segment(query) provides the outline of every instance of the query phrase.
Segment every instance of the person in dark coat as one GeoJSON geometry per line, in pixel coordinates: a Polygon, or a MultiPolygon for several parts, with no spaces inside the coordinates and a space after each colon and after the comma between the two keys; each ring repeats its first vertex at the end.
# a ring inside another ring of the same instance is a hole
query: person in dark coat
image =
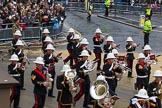
{"type": "Polygon", "coordinates": [[[65,65],[70,59],[70,66],[73,66],[73,59],[72,55],[73,49],[73,42],[74,34],[75,32],[73,28],[70,28],[68,32],[69,33],[67,37],[68,44],[67,45],[67,49],[69,54],[63,61],[65,65]]]}
{"type": "Polygon", "coordinates": [[[59,74],[60,75],[57,75],[56,83],[58,92],[57,99],[58,104],[58,108],[71,108],[73,99],[72,94],[72,92],[76,91],[75,87],[74,89],[70,89],[70,86],[69,81],[65,75],[65,72],[71,71],[70,66],[66,64],[67,65],[64,65],[62,69],[59,74]]]}
{"type": "Polygon", "coordinates": [[[34,86],[34,90],[33,90],[35,101],[35,103],[32,108],[44,108],[46,98],[47,88],[49,86],[49,82],[47,82],[46,78],[46,74],[47,74],[45,70],[43,64],[44,66],[44,62],[42,57],[37,57],[35,61],[33,62],[36,64],[36,68],[31,72],[31,80],[34,86]]]}
{"type": "Polygon", "coordinates": [[[160,70],[156,70],[154,73],[153,77],[155,77],[155,80],[148,85],[148,89],[147,90],[149,97],[153,97],[151,101],[150,99],[151,104],[150,105],[154,108],[161,108],[161,103],[162,93],[161,86],[162,82],[161,84],[162,78],[162,72],[160,70]]]}
{"type": "Polygon", "coordinates": [[[139,45],[137,45],[133,43],[133,39],[130,37],[128,37],[126,41],[127,41],[126,47],[127,55],[127,67],[131,69],[131,71],[128,71],[128,77],[130,78],[134,78],[132,75],[133,69],[132,71],[133,65],[134,55],[133,51],[135,51],[138,46],[139,45]]]}
{"type": "Polygon", "coordinates": [[[13,108],[20,108],[19,105],[20,99],[21,89],[20,91],[21,87],[21,80],[20,73],[21,75],[21,70],[17,63],[19,60],[18,56],[15,54],[13,54],[9,60],[11,61],[11,64],[8,65],[8,72],[12,77],[18,81],[18,84],[14,85],[11,89],[10,102],[10,106],[14,100],[13,108]]]}
{"type": "Polygon", "coordinates": [[[139,90],[143,88],[147,89],[149,81],[148,83],[148,71],[145,64],[144,59],[145,61],[145,57],[143,53],[139,53],[138,57],[138,61],[135,68],[136,70],[137,75],[136,84],[137,90],[139,90]]]}
{"type": "Polygon", "coordinates": [[[95,53],[95,60],[98,60],[97,69],[97,70],[101,70],[101,66],[100,68],[101,62],[101,54],[102,52],[101,45],[104,41],[104,37],[103,39],[100,35],[102,33],[100,29],[98,27],[95,32],[95,34],[93,38],[93,42],[94,46],[93,52],[95,53]]]}
{"type": "Polygon", "coordinates": [[[24,45],[22,41],[20,40],[18,40],[16,44],[16,48],[14,53],[18,56],[19,60],[18,63],[20,64],[21,72],[21,77],[20,75],[22,84],[21,86],[21,90],[26,90],[24,87],[24,74],[25,70],[24,57],[25,56],[23,51],[23,47],[24,45]]]}
{"type": "Polygon", "coordinates": [[[77,63],[76,68],[76,70],[78,78],[82,78],[84,81],[80,83],[79,84],[80,89],[78,93],[74,96],[74,107],[76,103],[83,95],[84,94],[85,96],[84,97],[83,108],[89,108],[88,103],[89,105],[90,97],[89,91],[90,87],[90,78],[88,74],[86,73],[92,70],[88,70],[86,67],[86,63],[88,62],[88,58],[89,54],[87,50],[84,50],[82,51],[80,57],[81,55],[81,60],[77,63]]]}
{"type": "Polygon", "coordinates": [[[119,66],[114,63],[114,59],[116,59],[116,58],[113,53],[109,53],[107,56],[105,64],[103,65],[103,69],[102,74],[105,75],[105,78],[109,86],[109,89],[113,91],[114,93],[116,88],[115,77],[115,69],[119,66]]]}
{"type": "MultiPolygon", "coordinates": [[[[52,77],[50,78],[55,79],[55,63],[58,62],[58,58],[57,57],[53,55],[54,50],[55,50],[53,46],[51,45],[53,44],[48,44],[46,50],[46,52],[44,56],[45,67],[47,67],[48,71],[51,75],[52,77]]],[[[54,81],[52,81],[52,85],[51,89],[48,90],[48,96],[51,97],[56,97],[53,95],[54,81]]]]}
{"type": "Polygon", "coordinates": [[[128,107],[129,108],[150,108],[149,105],[150,105],[149,100],[148,102],[149,97],[146,90],[145,89],[141,89],[137,92],[139,93],[137,94],[130,99],[130,103],[128,107]]]}

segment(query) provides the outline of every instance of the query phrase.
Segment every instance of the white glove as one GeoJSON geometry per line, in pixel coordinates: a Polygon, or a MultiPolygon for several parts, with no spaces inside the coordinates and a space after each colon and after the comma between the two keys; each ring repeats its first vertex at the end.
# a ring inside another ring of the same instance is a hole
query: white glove
{"type": "Polygon", "coordinates": [[[47,87],[49,86],[49,82],[45,82],[47,81],[43,82],[43,84],[46,88],[47,87]]]}
{"type": "Polygon", "coordinates": [[[152,97],[150,97],[149,100],[152,100],[150,101],[156,102],[156,98],[158,97],[154,96],[152,97]]]}
{"type": "Polygon", "coordinates": [[[161,94],[162,93],[160,88],[157,92],[157,94],[161,94]]]}
{"type": "Polygon", "coordinates": [[[131,98],[132,104],[134,104],[138,102],[138,99],[137,98],[133,98],[132,100],[131,98]]]}

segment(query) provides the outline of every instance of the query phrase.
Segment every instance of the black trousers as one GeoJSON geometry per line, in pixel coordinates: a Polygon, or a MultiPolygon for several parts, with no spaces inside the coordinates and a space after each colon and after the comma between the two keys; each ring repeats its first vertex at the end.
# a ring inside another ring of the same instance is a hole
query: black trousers
{"type": "Polygon", "coordinates": [[[108,16],[108,8],[110,7],[106,7],[105,5],[105,16],[108,16]]]}
{"type": "Polygon", "coordinates": [[[21,82],[21,88],[24,88],[24,71],[22,70],[20,74],[21,82]]]}
{"type": "Polygon", "coordinates": [[[132,71],[128,71],[128,77],[132,76],[132,72],[133,64],[133,59],[127,59],[128,68],[132,69],[130,70],[132,71]]]}
{"type": "Polygon", "coordinates": [[[107,79],[106,77],[107,84],[108,82],[109,89],[113,91],[114,92],[115,92],[116,86],[115,79],[107,79]]]}
{"type": "Polygon", "coordinates": [[[35,103],[33,107],[31,108],[44,108],[45,103],[46,95],[42,95],[34,94],[35,99],[35,103]]]}
{"type": "Polygon", "coordinates": [[[95,52],[95,58],[96,56],[95,60],[99,59],[98,62],[97,66],[97,70],[98,70],[102,69],[100,68],[101,62],[101,53],[99,53],[95,52]]]}
{"type": "Polygon", "coordinates": [[[150,33],[144,33],[144,45],[149,45],[149,37],[150,33]]]}
{"type": "Polygon", "coordinates": [[[13,108],[17,108],[19,106],[20,96],[20,86],[13,86],[12,88],[12,92],[10,98],[10,103],[11,105],[14,100],[13,107],[13,108]]]}
{"type": "Polygon", "coordinates": [[[52,84],[51,90],[50,88],[48,91],[48,96],[53,96],[54,83],[55,75],[54,73],[51,78],[53,79],[52,84]]]}

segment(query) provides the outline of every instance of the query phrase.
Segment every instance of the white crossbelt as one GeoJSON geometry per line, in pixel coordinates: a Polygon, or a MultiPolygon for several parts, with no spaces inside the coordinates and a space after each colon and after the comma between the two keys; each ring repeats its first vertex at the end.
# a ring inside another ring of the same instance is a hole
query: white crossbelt
{"type": "Polygon", "coordinates": [[[149,76],[147,75],[143,76],[137,76],[137,78],[147,78],[149,76]]]}
{"type": "Polygon", "coordinates": [[[101,45],[94,45],[94,47],[101,47],[101,45]]]}
{"type": "Polygon", "coordinates": [[[106,79],[114,79],[115,77],[116,76],[109,77],[105,76],[106,79]]]}
{"type": "Polygon", "coordinates": [[[12,74],[9,76],[20,76],[20,74],[12,74]]]}

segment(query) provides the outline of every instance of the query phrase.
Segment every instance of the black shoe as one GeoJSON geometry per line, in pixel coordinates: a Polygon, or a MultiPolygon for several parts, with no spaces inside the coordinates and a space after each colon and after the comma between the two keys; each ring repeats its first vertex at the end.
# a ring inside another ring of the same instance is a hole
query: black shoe
{"type": "Polygon", "coordinates": [[[21,90],[27,90],[25,88],[21,88],[21,90]]]}
{"type": "Polygon", "coordinates": [[[77,106],[76,105],[76,101],[73,102],[73,107],[77,106]]]}
{"type": "Polygon", "coordinates": [[[48,97],[54,98],[56,97],[52,95],[48,95],[48,97]]]}
{"type": "Polygon", "coordinates": [[[19,106],[15,107],[13,108],[22,108],[19,106]]]}
{"type": "Polygon", "coordinates": [[[83,106],[83,108],[92,108],[88,106],[87,106],[83,106]]]}
{"type": "Polygon", "coordinates": [[[132,76],[128,76],[128,78],[135,78],[132,76]]]}

